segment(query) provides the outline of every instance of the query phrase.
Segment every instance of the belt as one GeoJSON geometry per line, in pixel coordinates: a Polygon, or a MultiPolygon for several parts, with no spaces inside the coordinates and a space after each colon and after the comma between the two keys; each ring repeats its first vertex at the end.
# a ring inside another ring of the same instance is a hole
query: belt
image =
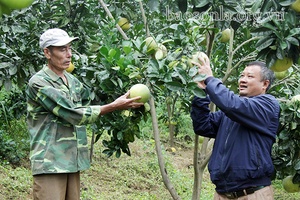
{"type": "Polygon", "coordinates": [[[265,187],[266,186],[257,186],[259,187],[254,187],[248,188],[241,190],[233,192],[227,193],[218,193],[221,195],[225,196],[230,199],[233,199],[238,198],[244,196],[248,196],[246,195],[252,194],[256,191],[261,189],[265,187]]]}

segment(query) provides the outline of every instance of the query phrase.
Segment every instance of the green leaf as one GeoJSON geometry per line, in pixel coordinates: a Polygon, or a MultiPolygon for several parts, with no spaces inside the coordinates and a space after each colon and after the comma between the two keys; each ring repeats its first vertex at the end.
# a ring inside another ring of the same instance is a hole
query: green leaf
{"type": "Polygon", "coordinates": [[[193,89],[192,91],[194,95],[200,98],[205,98],[206,96],[206,94],[204,90],[200,88],[196,87],[198,88],[193,89]]]}
{"type": "Polygon", "coordinates": [[[251,8],[252,13],[256,13],[261,10],[258,9],[261,7],[261,1],[258,1],[257,0],[253,1],[254,3],[251,8]]]}
{"type": "Polygon", "coordinates": [[[114,57],[116,54],[116,50],[114,49],[110,49],[108,53],[109,58],[110,57],[114,57]]]}
{"type": "Polygon", "coordinates": [[[108,156],[106,157],[111,157],[113,155],[113,151],[109,149],[106,149],[101,152],[106,155],[108,156]]]}
{"type": "Polygon", "coordinates": [[[104,81],[105,80],[110,78],[110,73],[107,71],[106,70],[98,72],[97,77],[100,82],[104,81]]]}
{"type": "Polygon", "coordinates": [[[119,131],[117,134],[117,139],[121,141],[122,139],[123,141],[123,132],[119,131]]]}
{"type": "Polygon", "coordinates": [[[298,171],[300,170],[300,160],[298,158],[298,160],[294,167],[295,170],[298,171]]]}
{"type": "Polygon", "coordinates": [[[130,142],[134,142],[135,138],[134,137],[134,130],[133,130],[130,132],[125,133],[124,139],[126,140],[124,141],[130,142]]]}
{"type": "Polygon", "coordinates": [[[110,68],[116,71],[119,71],[120,70],[120,66],[114,66],[116,67],[112,67],[110,68]]]}
{"type": "Polygon", "coordinates": [[[268,54],[269,55],[272,51],[272,49],[270,48],[266,48],[258,52],[257,57],[257,59],[265,60],[268,54]]]}
{"type": "Polygon", "coordinates": [[[286,6],[290,6],[294,0],[290,1],[292,0],[288,0],[284,1],[280,1],[279,3],[280,5],[285,7],[286,6]]]}
{"type": "Polygon", "coordinates": [[[127,76],[131,79],[132,79],[139,76],[140,74],[140,72],[136,71],[131,73],[127,76]]]}
{"type": "Polygon", "coordinates": [[[6,78],[4,82],[4,86],[7,91],[10,91],[12,88],[12,83],[11,79],[7,78],[6,78]]]}
{"type": "Polygon", "coordinates": [[[163,81],[167,83],[167,82],[171,82],[172,80],[172,74],[170,73],[168,73],[164,75],[163,81]]]}
{"type": "Polygon", "coordinates": [[[273,31],[276,31],[277,29],[277,27],[272,25],[271,23],[266,23],[262,25],[264,27],[273,31]]]}
{"type": "Polygon", "coordinates": [[[109,142],[107,140],[103,140],[102,143],[104,147],[108,147],[109,146],[109,142]]]}
{"type": "Polygon", "coordinates": [[[178,24],[174,24],[170,25],[170,28],[174,30],[177,30],[178,24]]]}
{"type": "Polygon", "coordinates": [[[275,39],[271,37],[263,37],[265,38],[261,38],[256,44],[256,47],[258,51],[260,51],[267,48],[273,43],[275,39]]]}
{"type": "Polygon", "coordinates": [[[300,35],[300,28],[294,28],[289,31],[290,32],[289,36],[299,35],[298,36],[300,35]]]}
{"type": "Polygon", "coordinates": [[[194,83],[195,82],[200,82],[206,79],[206,75],[202,74],[199,74],[197,75],[193,78],[194,83]]]}
{"type": "Polygon", "coordinates": [[[109,49],[108,51],[107,47],[103,46],[100,48],[100,53],[105,57],[109,56],[108,55],[109,49]]]}
{"type": "MultiPolygon", "coordinates": [[[[223,11],[227,13],[229,13],[233,15],[233,14],[237,13],[237,11],[235,7],[237,5],[229,5],[226,4],[221,6],[223,6],[223,11]]],[[[235,1],[234,1],[234,4],[237,2],[235,1]]],[[[228,3],[227,1],[226,3],[228,3]]]]}
{"type": "Polygon", "coordinates": [[[284,58],[284,51],[282,49],[278,48],[277,47],[276,56],[277,58],[282,59],[284,58]]]}
{"type": "Polygon", "coordinates": [[[8,62],[1,62],[0,65],[0,69],[10,68],[10,67],[12,64],[8,62]]]}
{"type": "Polygon", "coordinates": [[[182,70],[179,69],[177,73],[177,75],[181,80],[181,82],[185,85],[189,78],[189,77],[186,72],[187,71],[180,69],[182,70]]]}
{"type": "Polygon", "coordinates": [[[120,88],[123,88],[123,83],[122,79],[118,78],[117,77],[118,86],[119,84],[120,88]]]}
{"type": "Polygon", "coordinates": [[[147,5],[148,5],[151,11],[159,11],[159,4],[160,6],[159,0],[149,0],[147,5]]]}
{"type": "Polygon", "coordinates": [[[157,61],[151,60],[150,61],[148,64],[147,69],[147,73],[150,75],[151,74],[155,76],[158,76],[159,74],[159,65],[157,61]]]}
{"type": "Polygon", "coordinates": [[[265,58],[266,62],[266,64],[268,68],[269,68],[274,65],[274,64],[277,59],[276,55],[269,52],[266,56],[266,60],[265,58]]]}
{"type": "Polygon", "coordinates": [[[172,91],[178,91],[182,89],[183,87],[183,85],[181,83],[173,81],[174,82],[166,82],[165,84],[168,89],[172,91]]]}
{"type": "Polygon", "coordinates": [[[273,19],[272,21],[278,29],[281,29],[285,27],[283,26],[286,25],[281,22],[277,20],[273,19]]]}
{"type": "Polygon", "coordinates": [[[291,127],[290,125],[291,129],[291,130],[295,130],[297,127],[297,123],[296,122],[292,122],[290,123],[291,127]]]}
{"type": "Polygon", "coordinates": [[[101,134],[97,134],[95,139],[95,143],[98,142],[101,136],[101,134]]]}
{"type": "Polygon", "coordinates": [[[296,38],[292,37],[287,37],[286,40],[290,42],[290,43],[294,45],[299,46],[299,42],[296,38]]]}
{"type": "Polygon", "coordinates": [[[287,48],[288,46],[287,42],[283,40],[280,40],[279,44],[281,49],[283,49],[283,50],[287,48]]]}
{"type": "Polygon", "coordinates": [[[271,29],[265,27],[261,27],[263,26],[257,28],[253,30],[252,29],[252,33],[256,34],[255,35],[259,34],[260,36],[263,35],[264,36],[269,35],[273,33],[274,32],[269,30],[271,29]]]}
{"type": "Polygon", "coordinates": [[[121,150],[119,149],[117,149],[116,154],[116,158],[120,158],[121,154],[121,150]]]}
{"type": "Polygon", "coordinates": [[[205,6],[211,2],[208,0],[194,0],[193,5],[198,8],[204,7],[205,6]]]}
{"type": "Polygon", "coordinates": [[[129,54],[132,52],[132,47],[126,46],[123,47],[123,50],[127,56],[129,54]]]}
{"type": "Polygon", "coordinates": [[[9,75],[15,75],[17,73],[17,69],[18,70],[16,65],[14,65],[10,67],[9,70],[9,75]]]}
{"type": "Polygon", "coordinates": [[[197,67],[193,67],[191,68],[190,68],[189,72],[189,76],[192,77],[194,77],[198,72],[198,71],[197,67]]]}
{"type": "Polygon", "coordinates": [[[177,0],[177,4],[179,8],[179,10],[183,13],[185,13],[187,10],[188,5],[187,0],[177,0]]]}

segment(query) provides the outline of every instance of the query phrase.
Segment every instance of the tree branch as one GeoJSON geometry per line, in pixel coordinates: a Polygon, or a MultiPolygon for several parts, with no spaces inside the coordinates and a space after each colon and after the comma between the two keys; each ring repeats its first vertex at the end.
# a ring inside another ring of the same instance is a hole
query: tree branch
{"type": "Polygon", "coordinates": [[[148,25],[147,20],[143,6],[142,1],[139,1],[140,8],[144,24],[144,25],[146,29],[146,36],[149,37],[150,35],[150,33],[148,25]]]}
{"type": "Polygon", "coordinates": [[[247,43],[248,43],[253,40],[256,40],[260,38],[259,36],[255,36],[257,37],[253,37],[245,41],[235,48],[232,53],[234,55],[236,52],[238,50],[244,45],[247,43]]]}
{"type": "Polygon", "coordinates": [[[251,60],[255,58],[257,56],[253,55],[249,55],[243,58],[244,59],[239,60],[239,62],[232,67],[231,67],[229,71],[227,72],[226,73],[223,78],[222,81],[224,83],[226,82],[230,75],[233,70],[240,66],[241,63],[247,61],[247,60],[251,60]]]}
{"type": "MultiPolygon", "coordinates": [[[[116,21],[115,20],[111,13],[104,2],[102,1],[104,0],[99,0],[99,1],[101,5],[104,9],[108,16],[112,21],[116,21]]],[[[129,40],[129,39],[126,34],[118,24],[116,24],[116,27],[120,33],[122,35],[123,39],[128,40],[129,40]]]]}

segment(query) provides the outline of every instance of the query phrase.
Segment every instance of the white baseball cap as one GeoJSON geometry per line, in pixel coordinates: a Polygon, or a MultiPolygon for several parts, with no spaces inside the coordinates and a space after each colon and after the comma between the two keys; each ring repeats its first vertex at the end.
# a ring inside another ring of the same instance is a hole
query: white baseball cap
{"type": "Polygon", "coordinates": [[[54,29],[49,29],[43,33],[40,37],[39,46],[43,49],[50,46],[63,46],[69,43],[74,40],[78,39],[78,37],[70,37],[67,32],[61,29],[57,28],[52,28],[54,29]]]}

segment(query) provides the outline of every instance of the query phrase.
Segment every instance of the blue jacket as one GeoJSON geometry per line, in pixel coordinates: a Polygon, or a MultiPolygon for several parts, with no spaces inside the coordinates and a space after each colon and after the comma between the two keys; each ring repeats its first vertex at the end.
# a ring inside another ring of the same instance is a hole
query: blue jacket
{"type": "Polygon", "coordinates": [[[213,151],[208,166],[212,182],[216,185],[216,191],[222,193],[227,192],[231,192],[247,188],[253,186],[266,186],[271,184],[271,176],[274,171],[274,168],[271,157],[271,152],[272,146],[275,141],[277,131],[279,123],[280,107],[278,102],[272,95],[266,94],[250,97],[241,97],[235,94],[224,86],[219,79],[213,78],[207,84],[206,88],[207,98],[201,98],[195,97],[192,103],[191,117],[193,122],[193,127],[196,134],[215,139],[213,151]],[[220,110],[211,113],[208,106],[211,100],[220,110]]]}

